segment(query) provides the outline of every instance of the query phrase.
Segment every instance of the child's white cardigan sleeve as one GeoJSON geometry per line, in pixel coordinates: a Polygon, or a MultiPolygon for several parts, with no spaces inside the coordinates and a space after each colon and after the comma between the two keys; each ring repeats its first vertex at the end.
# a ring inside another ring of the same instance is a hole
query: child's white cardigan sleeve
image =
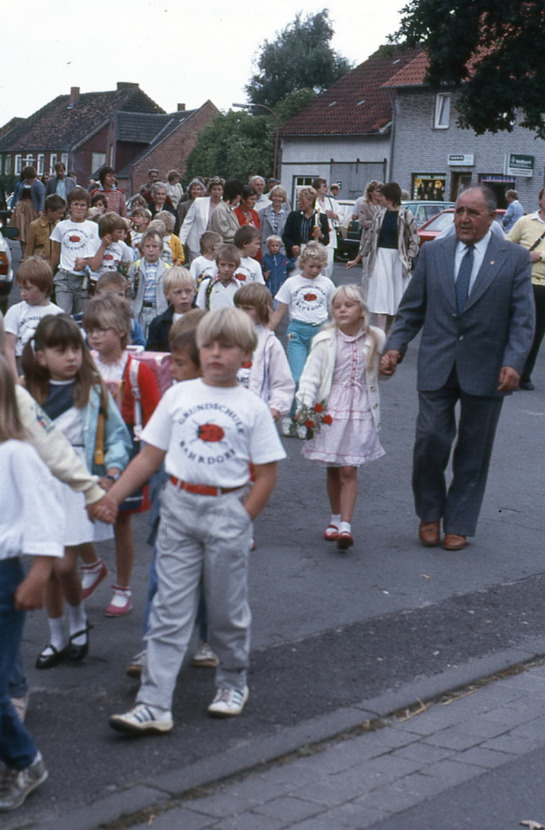
{"type": "Polygon", "coordinates": [[[289,413],[292,403],[295,390],[295,385],[284,348],[273,332],[271,332],[272,336],[267,339],[265,349],[267,353],[265,358],[268,362],[268,372],[270,388],[268,406],[276,410],[283,416],[289,413]]]}
{"type": "Polygon", "coordinates": [[[303,405],[311,406],[328,398],[331,389],[336,356],[336,344],[335,329],[331,328],[321,332],[313,339],[311,349],[302,372],[296,397],[298,408],[303,405]]]}

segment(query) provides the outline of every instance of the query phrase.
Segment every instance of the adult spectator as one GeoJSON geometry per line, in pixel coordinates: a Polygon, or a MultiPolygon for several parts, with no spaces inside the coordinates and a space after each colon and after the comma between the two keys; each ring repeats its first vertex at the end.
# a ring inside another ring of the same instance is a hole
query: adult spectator
{"type": "Polygon", "coordinates": [[[244,185],[240,202],[233,210],[238,220],[240,226],[248,225],[260,229],[261,226],[259,214],[255,208],[258,198],[258,193],[252,185],[244,185]]]}
{"type": "Polygon", "coordinates": [[[512,229],[515,224],[524,214],[523,208],[518,198],[518,192],[511,189],[506,191],[505,195],[508,205],[502,220],[502,225],[503,229],[506,234],[512,229]]]}
{"type": "Polygon", "coordinates": [[[259,212],[269,205],[270,201],[269,197],[264,194],[265,186],[265,180],[262,176],[256,175],[250,178],[249,185],[254,188],[257,194],[257,198],[255,206],[255,210],[259,212]]]}
{"type": "Polygon", "coordinates": [[[181,174],[176,170],[170,170],[167,174],[167,185],[166,183],[167,194],[173,206],[176,210],[183,195],[183,188],[180,182],[181,174]]]}
{"type": "Polygon", "coordinates": [[[14,209],[10,221],[10,225],[18,229],[18,238],[21,245],[22,257],[24,258],[26,250],[28,227],[32,221],[43,214],[46,189],[37,176],[36,169],[30,165],[22,169],[21,179],[16,185],[14,193],[14,209]]]}
{"type": "Polygon", "coordinates": [[[334,182],[330,184],[330,192],[331,196],[335,199],[338,199],[341,190],[341,186],[338,182],[334,182]]]}
{"type": "Polygon", "coordinates": [[[299,210],[291,211],[288,215],[282,236],[288,258],[297,257],[305,245],[310,241],[318,241],[326,247],[329,241],[329,226],[327,217],[316,209],[317,192],[314,188],[306,186],[300,189],[298,195],[299,210]]]}
{"type": "Polygon", "coordinates": [[[59,162],[55,164],[55,176],[50,178],[46,186],[46,195],[56,194],[62,197],[66,201],[69,192],[76,186],[76,182],[71,178],[67,176],[65,166],[63,162],[59,162]]]}
{"type": "Polygon", "coordinates": [[[123,217],[127,217],[127,209],[123,192],[117,188],[116,183],[115,170],[109,166],[104,166],[99,173],[100,186],[89,195],[93,196],[97,193],[101,193],[106,197],[107,203],[107,210],[118,214],[123,217]]]}
{"type": "Polygon", "coordinates": [[[145,199],[148,203],[151,199],[151,188],[153,184],[159,180],[160,171],[156,168],[152,168],[148,170],[148,181],[139,188],[139,192],[145,199]]]}
{"type": "Polygon", "coordinates": [[[209,182],[209,196],[198,197],[193,200],[180,230],[180,241],[188,248],[188,259],[190,263],[200,255],[200,237],[206,231],[211,214],[222,200],[225,181],[219,177],[212,177],[209,182]]]}
{"type": "Polygon", "coordinates": [[[486,484],[489,463],[504,396],[516,389],[533,336],[534,314],[530,277],[530,259],[521,248],[491,233],[495,207],[493,194],[485,188],[475,187],[462,192],[456,203],[455,214],[456,237],[448,237],[423,246],[414,274],[402,300],[381,363],[383,373],[392,374],[405,354],[408,344],[422,329],[417,378],[419,405],[413,461],[413,484],[416,512],[420,519],[419,538],[426,547],[441,544],[441,519],[445,535],[441,545],[447,550],[461,550],[475,533],[486,484]],[[453,477],[447,490],[445,471],[457,431],[457,443],[452,463],[453,477]],[[460,401],[459,425],[456,431],[455,406],[460,401]]]}
{"type": "Polygon", "coordinates": [[[335,199],[328,195],[328,184],[326,178],[317,178],[313,180],[312,185],[317,193],[317,200],[316,205],[322,213],[327,216],[329,228],[329,242],[327,246],[328,262],[325,273],[327,277],[332,278],[334,266],[335,251],[337,247],[337,235],[336,228],[340,220],[340,209],[335,199]]]}
{"type": "Polygon", "coordinates": [[[235,233],[240,226],[234,210],[239,203],[243,192],[243,186],[240,181],[232,179],[226,181],[223,192],[223,197],[222,201],[215,209],[210,216],[207,228],[221,234],[224,243],[233,243],[235,233]]]}
{"type": "Polygon", "coordinates": [[[184,199],[180,200],[177,210],[177,224],[175,228],[175,233],[178,233],[192,204],[196,198],[203,198],[206,194],[206,188],[203,181],[201,179],[195,178],[190,182],[184,199]]]}
{"type": "MultiPolygon", "coordinates": [[[[282,236],[289,212],[287,196],[286,190],[281,185],[277,185],[272,188],[268,194],[271,202],[260,214],[261,229],[262,237],[262,251],[266,253],[266,241],[269,236],[273,235],[282,236]]],[[[285,249],[283,245],[280,253],[285,254],[285,249]]]]}
{"type": "Polygon", "coordinates": [[[519,385],[522,390],[533,391],[535,387],[532,381],[532,374],[545,332],[545,187],[539,192],[539,210],[526,216],[521,216],[507,236],[507,239],[520,245],[528,250],[531,262],[531,277],[536,313],[536,324],[534,338],[526,361],[522,371],[519,385]]]}
{"type": "Polygon", "coordinates": [[[150,199],[147,205],[148,208],[152,214],[152,218],[158,213],[165,210],[173,214],[176,221],[177,214],[167,194],[167,187],[165,183],[157,181],[151,186],[151,192],[150,199]]]}
{"type": "Polygon", "coordinates": [[[362,285],[367,296],[368,309],[376,315],[377,325],[388,331],[408,282],[413,259],[417,256],[419,249],[419,240],[416,223],[412,212],[400,204],[401,200],[401,189],[398,183],[392,182],[383,185],[380,192],[383,207],[376,213],[371,229],[364,240],[355,259],[347,263],[347,268],[351,268],[363,259],[362,285]]]}
{"type": "Polygon", "coordinates": [[[383,183],[376,180],[371,180],[367,185],[363,196],[358,198],[354,205],[352,215],[352,220],[358,220],[362,231],[361,243],[363,243],[364,237],[370,229],[373,223],[376,214],[382,205],[381,200],[381,190],[383,183]]]}

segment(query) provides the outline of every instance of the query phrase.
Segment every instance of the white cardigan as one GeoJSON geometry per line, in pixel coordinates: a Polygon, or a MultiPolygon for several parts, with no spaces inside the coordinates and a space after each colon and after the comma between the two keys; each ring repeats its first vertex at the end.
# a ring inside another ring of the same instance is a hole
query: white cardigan
{"type": "MultiPolygon", "coordinates": [[[[332,384],[336,357],[336,328],[331,326],[318,333],[313,339],[310,353],[305,364],[299,383],[296,399],[298,406],[304,405],[311,406],[318,402],[325,400],[327,404],[332,384]]],[[[381,329],[371,327],[373,332],[378,336],[378,347],[371,367],[366,368],[367,390],[371,412],[376,430],[380,429],[380,403],[378,382],[380,355],[384,347],[385,335],[381,329]]],[[[364,358],[366,362],[373,344],[371,338],[368,334],[363,340],[364,358]]]]}
{"type": "Polygon", "coordinates": [[[274,332],[261,325],[257,327],[258,333],[258,343],[253,355],[249,379],[249,389],[254,392],[267,403],[270,408],[277,409],[283,417],[289,413],[295,389],[295,383],[292,376],[284,349],[274,332]]]}

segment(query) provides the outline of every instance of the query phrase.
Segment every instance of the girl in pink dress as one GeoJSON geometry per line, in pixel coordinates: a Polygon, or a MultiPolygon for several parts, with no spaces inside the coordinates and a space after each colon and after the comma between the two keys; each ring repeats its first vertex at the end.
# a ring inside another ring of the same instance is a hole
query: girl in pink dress
{"type": "Polygon", "coordinates": [[[386,337],[381,330],[369,325],[369,314],[359,285],[349,284],[336,288],[331,301],[331,314],[333,321],[315,337],[299,383],[296,420],[307,428],[307,442],[301,451],[304,457],[327,468],[327,490],[332,512],[330,522],[324,533],[324,539],[336,542],[338,550],[347,550],[354,542],[350,526],[357,496],[357,467],[382,456],[384,452],[379,440],[380,414],[378,383],[379,361],[386,337]]]}

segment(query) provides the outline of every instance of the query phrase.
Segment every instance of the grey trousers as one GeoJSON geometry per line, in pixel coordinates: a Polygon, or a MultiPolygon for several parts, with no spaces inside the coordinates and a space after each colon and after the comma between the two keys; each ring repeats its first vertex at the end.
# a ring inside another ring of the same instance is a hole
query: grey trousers
{"type": "Polygon", "coordinates": [[[252,529],[252,522],[241,501],[247,493],[247,488],[219,496],[206,496],[188,493],[167,482],[161,494],[161,515],[157,544],[156,562],[158,587],[152,603],[146,640],[146,657],[137,702],[152,705],[164,710],[170,710],[176,681],[194,629],[201,579],[203,580],[208,614],[209,641],[220,662],[216,674],[216,687],[242,690],[245,686],[249,662],[251,613],[248,598],[248,568],[252,529]]]}
{"type": "Polygon", "coordinates": [[[72,314],[77,314],[84,311],[88,299],[87,278],[83,272],[80,276],[62,270],[58,270],[54,277],[55,295],[55,301],[58,306],[62,308],[65,313],[72,314]]]}
{"type": "Polygon", "coordinates": [[[413,488],[416,512],[422,521],[431,522],[443,519],[444,532],[467,536],[474,536],[484,494],[495,434],[503,402],[503,397],[483,397],[467,395],[460,388],[454,370],[444,387],[438,390],[419,393],[419,405],[413,461],[413,488]],[[447,490],[445,475],[452,444],[457,434],[452,463],[453,477],[447,490]],[[455,406],[460,402],[459,423],[456,427],[455,406]]]}

